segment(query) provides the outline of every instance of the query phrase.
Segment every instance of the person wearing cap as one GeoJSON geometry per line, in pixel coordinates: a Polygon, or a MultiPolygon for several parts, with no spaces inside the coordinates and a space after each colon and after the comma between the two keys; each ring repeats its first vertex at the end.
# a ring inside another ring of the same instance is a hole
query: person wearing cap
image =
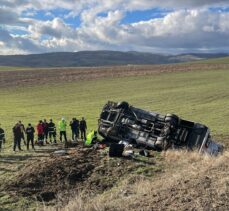
{"type": "Polygon", "coordinates": [[[26,131],[27,139],[27,150],[29,150],[29,145],[31,141],[32,149],[35,150],[34,145],[34,136],[35,130],[33,126],[29,123],[28,126],[25,131],[26,131]]]}
{"type": "Polygon", "coordinates": [[[59,120],[59,124],[60,136],[60,140],[62,143],[62,136],[64,136],[65,146],[67,145],[67,137],[66,130],[67,124],[63,116],[60,122],[59,120]]]}
{"type": "Polygon", "coordinates": [[[5,143],[5,133],[3,129],[1,127],[1,123],[0,126],[0,153],[2,149],[2,144],[5,143]]]}
{"type": "Polygon", "coordinates": [[[56,129],[55,122],[54,124],[52,119],[51,118],[48,124],[48,127],[49,139],[52,144],[52,137],[54,139],[54,143],[56,143],[56,129]]]}

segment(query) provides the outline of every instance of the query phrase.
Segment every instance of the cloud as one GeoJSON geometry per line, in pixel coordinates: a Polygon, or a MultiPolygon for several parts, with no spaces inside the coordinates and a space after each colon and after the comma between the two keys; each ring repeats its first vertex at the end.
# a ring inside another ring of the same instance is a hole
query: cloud
{"type": "Polygon", "coordinates": [[[201,0],[197,1],[189,0],[185,1],[181,0],[172,0],[168,1],[154,0],[70,0],[64,1],[60,0],[1,0],[0,11],[0,43],[3,55],[11,52],[26,53],[33,53],[57,51],[102,50],[100,49],[119,50],[128,50],[145,51],[165,53],[195,52],[202,51],[210,52],[225,51],[229,52],[229,12],[210,12],[209,7],[225,8],[229,7],[228,0],[201,0]],[[127,12],[139,10],[143,11],[153,9],[153,8],[172,9],[159,18],[154,17],[146,21],[137,21],[134,23],[121,23],[127,12]],[[80,24],[75,24],[76,18],[80,19],[80,24]],[[65,9],[65,14],[60,13],[65,9]],[[23,32],[19,32],[20,27],[23,32]],[[45,13],[47,18],[43,17],[45,13]]]}
{"type": "Polygon", "coordinates": [[[11,10],[7,8],[0,8],[0,24],[5,24],[9,25],[16,24],[20,22],[19,17],[19,15],[11,10]]]}
{"type": "Polygon", "coordinates": [[[65,24],[63,20],[59,18],[55,18],[51,21],[36,21],[28,27],[28,30],[34,38],[40,38],[44,35],[50,36],[56,38],[66,37],[66,38],[75,36],[74,35],[74,29],[73,29],[65,24]]]}
{"type": "Polygon", "coordinates": [[[2,43],[6,43],[10,41],[11,41],[12,38],[11,37],[9,33],[7,33],[9,32],[1,28],[0,29],[0,40],[2,43]]]}
{"type": "Polygon", "coordinates": [[[217,13],[211,14],[206,10],[181,10],[169,14],[163,18],[159,19],[155,19],[132,24],[123,28],[124,34],[122,42],[125,43],[131,42],[137,46],[157,48],[161,49],[161,51],[166,52],[167,49],[173,49],[174,52],[181,50],[190,51],[194,51],[204,49],[217,49],[224,48],[229,45],[229,42],[227,38],[229,34],[229,29],[228,31],[229,24],[228,20],[229,14],[219,14],[217,13]]]}
{"type": "Polygon", "coordinates": [[[10,35],[8,31],[5,30],[0,28],[0,34],[1,50],[1,54],[5,55],[6,54],[16,54],[21,53],[25,54],[32,53],[36,53],[40,52],[44,49],[33,41],[33,40],[28,39],[28,37],[24,36],[14,36],[10,35]]]}
{"type": "Polygon", "coordinates": [[[228,5],[228,1],[226,0],[217,0],[219,1],[211,0],[171,0],[167,1],[157,0],[144,0],[140,1],[136,0],[130,0],[126,3],[126,7],[129,9],[134,9],[132,10],[141,9],[147,9],[150,7],[172,8],[176,9],[187,8],[191,9],[199,7],[207,7],[217,5],[217,6],[221,6],[228,5]]]}

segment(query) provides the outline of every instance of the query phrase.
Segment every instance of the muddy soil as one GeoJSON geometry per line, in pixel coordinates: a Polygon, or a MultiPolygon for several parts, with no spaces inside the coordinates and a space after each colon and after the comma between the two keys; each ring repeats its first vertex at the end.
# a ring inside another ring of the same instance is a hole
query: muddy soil
{"type": "Polygon", "coordinates": [[[71,196],[78,193],[82,193],[87,196],[102,193],[107,190],[112,188],[121,178],[130,173],[140,165],[139,163],[129,159],[112,159],[107,156],[106,150],[95,150],[88,148],[84,148],[81,146],[76,147],[78,148],[68,150],[68,155],[62,156],[52,155],[47,158],[39,160],[35,163],[30,163],[23,168],[18,174],[15,182],[6,185],[5,188],[12,196],[17,197],[17,196],[28,197],[32,200],[36,200],[45,202],[49,202],[50,205],[57,201],[63,205],[67,203],[67,199],[71,196]]]}
{"type": "Polygon", "coordinates": [[[106,67],[78,68],[51,68],[45,69],[45,68],[26,70],[4,71],[0,71],[0,87],[5,88],[19,86],[48,84],[52,83],[63,82],[72,82],[82,80],[91,80],[110,77],[118,77],[131,76],[148,75],[157,74],[165,72],[170,72],[197,71],[212,70],[225,69],[229,69],[229,64],[175,64],[171,65],[141,65],[119,66],[106,67]]]}

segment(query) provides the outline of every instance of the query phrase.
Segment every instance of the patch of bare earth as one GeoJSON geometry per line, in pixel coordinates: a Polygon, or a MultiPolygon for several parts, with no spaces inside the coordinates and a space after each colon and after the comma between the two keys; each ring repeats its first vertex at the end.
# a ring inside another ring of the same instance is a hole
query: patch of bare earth
{"type": "Polygon", "coordinates": [[[17,86],[34,85],[47,84],[60,82],[72,82],[82,80],[91,80],[103,78],[122,77],[129,76],[133,76],[148,75],[157,74],[165,72],[170,72],[197,71],[225,69],[229,69],[229,64],[175,64],[171,65],[140,65],[118,66],[107,67],[77,68],[43,68],[39,68],[28,70],[2,71],[0,71],[0,88],[7,87],[5,88],[17,86]]]}
{"type": "Polygon", "coordinates": [[[218,210],[229,210],[229,151],[225,152],[222,156],[215,158],[200,155],[196,153],[180,151],[169,151],[163,154],[166,164],[165,170],[151,178],[143,179],[139,178],[134,180],[130,178],[126,179],[119,187],[110,191],[105,194],[88,199],[86,201],[79,196],[70,202],[63,210],[76,210],[77,205],[79,210],[150,210],[218,210]]]}
{"type": "MultiPolygon", "coordinates": [[[[16,176],[16,180],[8,184],[3,188],[14,198],[21,197],[26,197],[34,201],[38,200],[50,205],[58,204],[62,206],[67,204],[70,197],[80,194],[88,197],[103,193],[105,191],[109,190],[119,182],[122,177],[124,177],[132,172],[141,165],[141,161],[134,161],[127,159],[110,159],[107,155],[106,150],[94,150],[90,148],[85,148],[81,146],[77,146],[77,148],[68,150],[68,155],[63,156],[51,155],[50,157],[39,159],[35,162],[29,162],[16,176]]],[[[153,163],[149,163],[146,165],[150,165],[153,163]]]]}

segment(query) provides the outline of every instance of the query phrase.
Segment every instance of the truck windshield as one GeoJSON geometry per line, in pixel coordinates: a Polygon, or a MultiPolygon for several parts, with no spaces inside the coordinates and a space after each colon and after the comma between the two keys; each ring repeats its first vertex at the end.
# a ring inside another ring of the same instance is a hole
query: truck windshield
{"type": "Polygon", "coordinates": [[[104,111],[103,113],[102,111],[100,118],[104,120],[108,120],[107,119],[109,115],[109,112],[108,111],[104,111]]]}
{"type": "Polygon", "coordinates": [[[113,122],[115,121],[117,116],[117,112],[113,111],[112,111],[109,116],[108,121],[113,122]]]}

